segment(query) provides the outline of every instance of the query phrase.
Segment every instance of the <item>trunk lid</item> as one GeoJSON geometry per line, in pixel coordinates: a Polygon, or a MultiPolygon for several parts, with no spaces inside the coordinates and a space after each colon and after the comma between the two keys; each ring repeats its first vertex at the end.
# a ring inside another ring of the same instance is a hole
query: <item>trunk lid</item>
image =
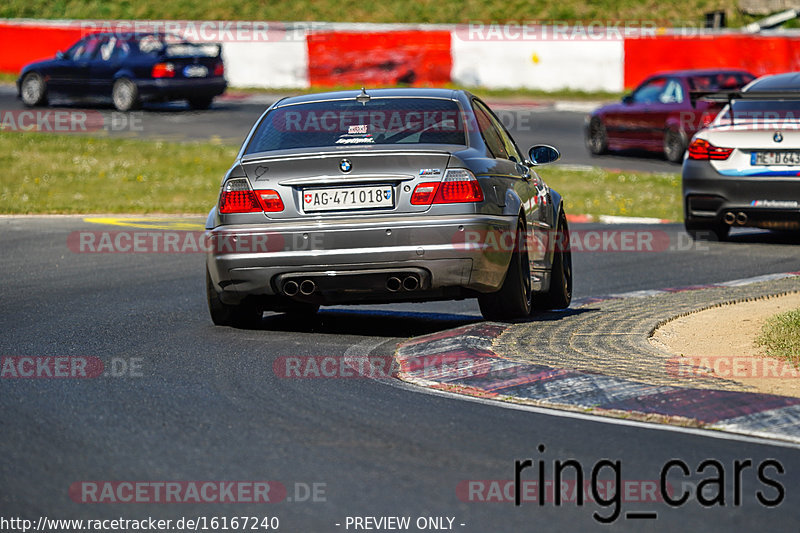
{"type": "Polygon", "coordinates": [[[324,151],[312,153],[290,150],[265,156],[254,155],[243,158],[242,166],[254,190],[276,190],[280,195],[286,208],[280,213],[267,213],[270,218],[282,219],[324,216],[392,215],[423,212],[431,207],[424,205],[412,205],[409,200],[416,185],[423,182],[441,181],[451,156],[450,152],[442,151],[439,144],[438,149],[422,150],[397,149],[324,151]]]}

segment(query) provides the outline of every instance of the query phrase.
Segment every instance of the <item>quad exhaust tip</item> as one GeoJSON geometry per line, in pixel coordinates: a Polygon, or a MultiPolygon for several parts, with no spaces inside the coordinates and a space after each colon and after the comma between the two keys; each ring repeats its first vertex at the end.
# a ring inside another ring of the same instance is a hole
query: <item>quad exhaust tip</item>
{"type": "Polygon", "coordinates": [[[414,275],[407,275],[402,280],[396,276],[389,277],[386,282],[386,289],[392,292],[399,292],[401,289],[409,292],[417,290],[420,286],[420,282],[418,277],[414,275]]]}
{"type": "Polygon", "coordinates": [[[736,223],[741,226],[745,225],[747,223],[748,219],[748,218],[747,214],[743,212],[739,212],[736,216],[736,223]]]}
{"type": "Polygon", "coordinates": [[[297,282],[291,280],[286,282],[283,286],[283,291],[285,295],[291,297],[297,294],[299,290],[299,286],[297,282]]]}
{"type": "Polygon", "coordinates": [[[411,275],[404,278],[402,282],[402,287],[407,291],[413,291],[419,288],[419,280],[414,276],[411,275]]]}
{"type": "Polygon", "coordinates": [[[733,225],[736,220],[736,214],[735,216],[733,212],[726,212],[723,218],[724,222],[729,225],[733,225]]]}
{"type": "Polygon", "coordinates": [[[316,289],[316,284],[311,280],[306,279],[300,282],[290,280],[284,283],[283,290],[284,295],[291,297],[295,296],[299,293],[305,296],[308,296],[314,293],[316,289]]]}
{"type": "Polygon", "coordinates": [[[302,295],[308,296],[314,293],[316,289],[316,284],[311,280],[305,280],[300,283],[299,290],[302,295]]]}

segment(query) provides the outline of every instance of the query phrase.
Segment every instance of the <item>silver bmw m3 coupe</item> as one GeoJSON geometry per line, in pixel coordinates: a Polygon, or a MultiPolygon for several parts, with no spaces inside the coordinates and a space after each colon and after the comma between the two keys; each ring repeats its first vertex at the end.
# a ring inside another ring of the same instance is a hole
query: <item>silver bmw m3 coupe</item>
{"type": "Polygon", "coordinates": [[[502,320],[526,317],[535,309],[566,308],[572,300],[572,269],[567,222],[560,194],[549,188],[535,170],[537,166],[557,161],[561,154],[549,145],[535,145],[524,156],[493,111],[469,92],[440,89],[362,90],[288,97],[270,106],[254,125],[221,185],[218,203],[210,212],[206,224],[209,247],[206,278],[209,309],[214,324],[244,327],[257,323],[265,310],[295,313],[315,313],[321,305],[426,301],[477,298],[485,318],[502,320]]]}

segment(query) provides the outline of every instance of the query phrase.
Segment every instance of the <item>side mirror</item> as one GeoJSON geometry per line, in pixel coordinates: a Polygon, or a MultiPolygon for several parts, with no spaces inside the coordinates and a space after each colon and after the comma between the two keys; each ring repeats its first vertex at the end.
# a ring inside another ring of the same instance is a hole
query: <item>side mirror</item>
{"type": "Polygon", "coordinates": [[[57,59],[61,60],[65,58],[64,52],[63,52],[59,50],[59,51],[56,52],[56,59],[57,59]]]}
{"type": "Polygon", "coordinates": [[[545,165],[557,161],[561,156],[560,152],[554,147],[547,145],[535,145],[528,151],[529,158],[533,166],[545,165]]]}
{"type": "Polygon", "coordinates": [[[632,94],[628,94],[622,97],[622,103],[628,105],[633,103],[633,96],[632,94]]]}

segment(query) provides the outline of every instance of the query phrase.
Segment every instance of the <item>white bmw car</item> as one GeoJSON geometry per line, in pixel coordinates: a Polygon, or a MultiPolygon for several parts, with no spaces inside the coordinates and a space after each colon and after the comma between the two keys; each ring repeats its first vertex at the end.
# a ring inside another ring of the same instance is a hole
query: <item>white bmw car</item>
{"type": "Polygon", "coordinates": [[[694,237],[707,237],[725,240],[732,226],[740,226],[790,230],[800,229],[800,72],[761,77],[739,91],[711,97],[728,99],[728,104],[708,128],[700,131],[692,138],[683,161],[682,176],[685,228],[694,237]]]}

